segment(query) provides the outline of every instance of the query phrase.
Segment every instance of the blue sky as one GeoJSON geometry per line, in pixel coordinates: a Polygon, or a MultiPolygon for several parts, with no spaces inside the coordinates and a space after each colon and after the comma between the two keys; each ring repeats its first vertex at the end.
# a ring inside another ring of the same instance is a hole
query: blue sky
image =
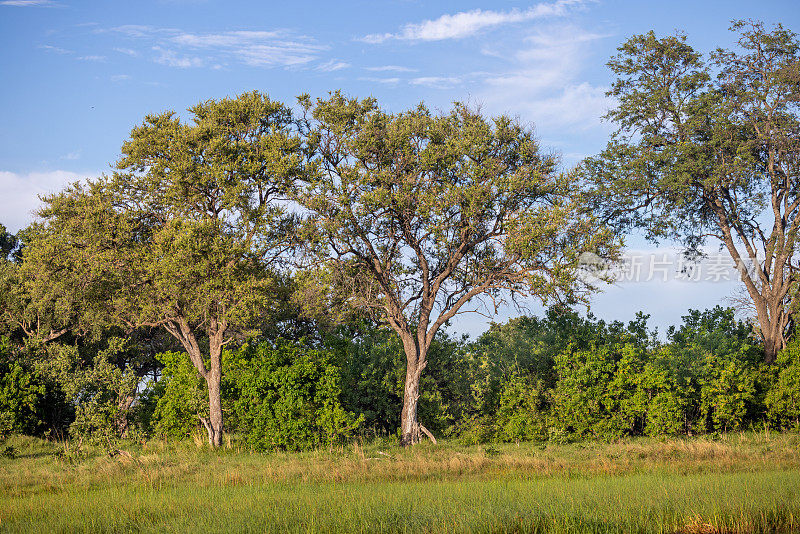
{"type": "MultiPolygon", "coordinates": [[[[627,37],[653,29],[661,36],[682,29],[692,45],[703,51],[734,45],[734,36],[727,29],[732,18],[750,18],[800,31],[800,14],[795,1],[712,1],[554,0],[550,2],[497,1],[425,2],[415,0],[322,2],[244,2],[209,0],[173,0],[126,2],[59,0],[0,0],[0,70],[3,82],[0,86],[0,221],[14,231],[30,222],[39,194],[56,191],[69,181],[102,173],[117,158],[120,145],[146,113],[170,109],[181,112],[198,101],[256,89],[289,103],[300,93],[322,96],[337,88],[356,96],[374,96],[389,110],[400,110],[421,102],[445,110],[453,100],[466,100],[492,114],[509,113],[534,126],[543,145],[561,153],[566,165],[603,149],[610,127],[599,120],[611,103],[604,95],[612,77],[604,64],[627,37]]],[[[736,284],[672,282],[626,283],[594,298],[593,311],[602,318],[627,320],[644,308],[659,327],[677,322],[689,307],[704,308],[720,303],[736,284]]],[[[484,318],[461,319],[456,330],[475,333],[483,328],[484,318]]],[[[508,309],[498,319],[516,314],[508,309]]]]}

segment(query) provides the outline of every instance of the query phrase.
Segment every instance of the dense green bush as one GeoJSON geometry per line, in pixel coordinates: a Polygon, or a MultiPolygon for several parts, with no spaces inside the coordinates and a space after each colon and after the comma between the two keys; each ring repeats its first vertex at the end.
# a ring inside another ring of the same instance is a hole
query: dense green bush
{"type": "MultiPolygon", "coordinates": [[[[194,367],[187,354],[182,352],[165,352],[155,356],[163,366],[161,379],[150,383],[144,393],[143,400],[145,415],[143,417],[154,434],[165,437],[182,438],[189,436],[200,424],[200,417],[208,417],[208,406],[205,382],[194,367]]],[[[223,361],[230,358],[229,353],[225,351],[223,361]]],[[[223,395],[223,407],[228,399],[223,395]]]]}
{"type": "Polygon", "coordinates": [[[257,450],[301,450],[340,442],[350,437],[364,418],[345,411],[341,404],[341,377],[339,367],[335,365],[330,351],[309,348],[299,343],[280,341],[275,344],[263,343],[242,348],[238,354],[240,360],[229,374],[236,383],[239,396],[233,404],[239,420],[239,430],[243,433],[248,444],[257,450]]]}
{"type": "MultiPolygon", "coordinates": [[[[402,404],[404,377],[402,362],[406,359],[399,337],[390,329],[360,323],[346,326],[326,338],[325,345],[333,351],[342,373],[342,403],[346,410],[364,415],[363,432],[372,436],[382,436],[393,435],[398,431],[402,404]]],[[[438,333],[428,352],[429,368],[423,376],[418,412],[419,420],[434,434],[443,435],[450,434],[455,422],[463,417],[462,411],[468,404],[470,389],[465,362],[465,341],[450,337],[443,333],[438,333]]]]}
{"type": "Polygon", "coordinates": [[[46,384],[35,370],[23,366],[19,361],[15,361],[12,357],[12,349],[8,337],[1,337],[0,342],[0,437],[5,437],[12,433],[21,433],[32,434],[38,431],[43,422],[40,415],[40,403],[47,393],[46,384]]]}
{"type": "Polygon", "coordinates": [[[776,364],[777,372],[771,373],[773,377],[772,386],[768,391],[765,397],[765,407],[769,419],[776,428],[791,428],[800,431],[800,339],[795,338],[779,355],[776,364]]]}
{"type": "MultiPolygon", "coordinates": [[[[543,318],[522,317],[494,325],[474,342],[439,334],[429,352],[430,372],[425,373],[419,412],[421,422],[438,437],[454,437],[469,443],[594,439],[612,440],[635,435],[653,436],[726,432],[768,425],[775,429],[800,428],[800,341],[792,342],[773,365],[762,364],[762,351],[749,326],[735,319],[733,311],[719,307],[704,311],[690,311],[678,327],[669,329],[665,342],[649,331],[644,314],[627,324],[601,321],[566,310],[550,309],[543,318]]],[[[364,323],[342,325],[311,342],[258,339],[222,354],[226,371],[221,388],[226,430],[256,450],[297,450],[329,445],[355,437],[394,436],[398,429],[403,383],[401,343],[390,329],[364,323]]],[[[156,358],[163,369],[158,377],[143,381],[130,364],[137,358],[135,345],[121,338],[107,337],[99,340],[19,347],[4,339],[0,344],[0,432],[44,433],[63,415],[72,434],[109,443],[120,436],[121,424],[128,422],[147,434],[179,439],[203,430],[198,418],[207,416],[206,385],[184,352],[163,352],[156,358]],[[126,410],[122,399],[143,388],[135,403],[126,410]]]]}
{"type": "Polygon", "coordinates": [[[75,412],[66,400],[66,396],[58,383],[44,371],[36,354],[37,347],[14,348],[7,337],[3,336],[0,340],[0,437],[13,433],[36,435],[48,433],[63,434],[73,418],[75,412]]]}
{"type": "Polygon", "coordinates": [[[512,375],[506,379],[505,383],[500,395],[499,404],[496,417],[496,425],[497,429],[495,437],[497,441],[511,442],[541,440],[547,439],[549,427],[549,418],[548,407],[550,403],[550,393],[546,388],[542,379],[534,382],[530,378],[526,378],[519,375],[512,375]]]}
{"type": "Polygon", "coordinates": [[[601,346],[593,349],[561,354],[556,358],[557,382],[553,392],[553,419],[555,427],[578,438],[591,437],[612,439],[635,433],[642,428],[642,421],[646,408],[646,400],[642,398],[639,382],[645,359],[644,349],[631,344],[619,346],[601,346]]]}

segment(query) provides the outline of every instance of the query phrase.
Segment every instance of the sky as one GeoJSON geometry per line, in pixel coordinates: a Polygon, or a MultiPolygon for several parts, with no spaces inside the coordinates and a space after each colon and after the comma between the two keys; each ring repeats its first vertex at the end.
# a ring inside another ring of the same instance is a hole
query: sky
{"type": "MultiPolygon", "coordinates": [[[[653,30],[661,36],[683,31],[691,45],[703,52],[735,45],[735,35],[728,30],[731,19],[754,19],[800,31],[800,11],[793,0],[662,1],[632,0],[475,1],[441,2],[410,0],[293,1],[165,0],[126,2],[62,0],[0,0],[0,222],[14,232],[32,222],[41,195],[56,192],[69,182],[106,173],[119,156],[120,145],[147,113],[173,110],[187,117],[186,109],[197,102],[258,90],[291,105],[301,93],[320,98],[336,88],[357,97],[373,96],[389,111],[399,111],[423,102],[435,109],[447,110],[453,101],[465,101],[489,114],[510,114],[534,128],[543,147],[561,154],[565,168],[603,149],[612,127],[600,119],[614,103],[605,94],[613,78],[605,63],[629,36],[653,30]]],[[[646,258],[642,281],[622,281],[592,298],[591,311],[603,320],[631,320],[639,309],[651,315],[650,324],[664,331],[667,325],[678,323],[689,308],[702,309],[728,303],[728,297],[738,289],[735,277],[701,276],[699,281],[681,281],[673,271],[665,282],[659,267],[664,253],[674,259],[677,248],[668,242],[655,247],[634,236],[627,241],[646,258]]],[[[476,336],[489,320],[503,321],[520,311],[506,307],[496,317],[462,316],[450,330],[476,336]]],[[[537,313],[542,308],[531,302],[528,312],[537,313]]]]}

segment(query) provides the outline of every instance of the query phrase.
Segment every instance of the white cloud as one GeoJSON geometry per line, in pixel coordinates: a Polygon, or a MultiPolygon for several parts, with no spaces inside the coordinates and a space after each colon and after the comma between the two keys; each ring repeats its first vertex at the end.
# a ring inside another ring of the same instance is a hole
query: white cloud
{"type": "Polygon", "coordinates": [[[80,158],[81,152],[82,151],[78,150],[69,153],[61,157],[61,159],[68,160],[77,160],[80,158]]]}
{"type": "Polygon", "coordinates": [[[98,55],[88,55],[84,56],[80,56],[76,58],[77,60],[101,62],[107,60],[106,56],[98,55]]]}
{"type": "Polygon", "coordinates": [[[332,72],[348,68],[351,66],[349,63],[332,59],[317,66],[315,69],[324,72],[332,72]]]}
{"type": "Polygon", "coordinates": [[[138,52],[132,49],[128,48],[114,48],[113,50],[120,53],[133,57],[139,56],[138,52]]]}
{"type": "Polygon", "coordinates": [[[358,80],[363,81],[385,84],[388,85],[395,85],[400,82],[400,78],[398,77],[385,78],[373,77],[362,77],[358,80]]]}
{"type": "Polygon", "coordinates": [[[202,48],[237,47],[252,43],[260,43],[266,41],[272,41],[282,37],[280,32],[270,31],[232,31],[223,33],[209,34],[198,34],[184,33],[174,36],[171,40],[175,43],[191,47],[202,48]]]}
{"type": "Polygon", "coordinates": [[[416,72],[417,69],[410,68],[402,66],[390,65],[384,65],[386,66],[370,67],[365,67],[365,70],[376,72],[416,72]]]}
{"type": "Polygon", "coordinates": [[[493,112],[517,114],[539,126],[554,126],[584,129],[596,126],[612,102],[605,95],[607,88],[580,81],[591,51],[591,43],[606,36],[569,25],[542,28],[522,41],[524,46],[510,50],[499,45],[493,45],[482,50],[485,54],[508,58],[506,69],[483,77],[483,87],[475,96],[493,112]]]}
{"type": "Polygon", "coordinates": [[[113,82],[119,82],[126,81],[131,79],[131,76],[126,74],[118,74],[116,75],[112,75],[109,79],[113,82]]]}
{"type": "Polygon", "coordinates": [[[70,50],[62,48],[49,45],[39,45],[39,48],[47,51],[63,55],[73,54],[74,52],[70,50]]]}
{"type": "MultiPolygon", "coordinates": [[[[221,68],[226,62],[233,61],[254,67],[286,67],[306,64],[317,59],[319,53],[328,48],[316,43],[313,39],[284,30],[268,31],[233,31],[210,33],[192,33],[173,28],[163,28],[141,25],[125,25],[102,31],[110,31],[124,36],[132,40],[145,41],[150,49],[157,52],[153,60],[158,63],[178,68],[201,67],[221,68]]],[[[116,48],[115,50],[132,55],[139,53],[131,48],[116,48]]]]}
{"type": "Polygon", "coordinates": [[[495,11],[478,9],[454,14],[447,14],[433,20],[426,20],[420,23],[412,23],[404,25],[398,33],[371,34],[359,39],[368,43],[380,43],[390,39],[395,39],[413,41],[431,41],[464,38],[474,35],[482,30],[508,24],[517,23],[548,17],[554,17],[567,15],[572,7],[579,7],[585,4],[585,0],[558,0],[552,3],[541,3],[525,10],[513,9],[509,11],[495,11]]]}
{"type": "Polygon", "coordinates": [[[434,88],[442,89],[449,88],[461,82],[460,79],[455,77],[441,77],[434,76],[430,77],[416,77],[409,82],[413,85],[419,85],[434,88]]]}
{"type": "Polygon", "coordinates": [[[202,59],[198,57],[178,56],[178,54],[172,50],[165,50],[158,47],[154,47],[152,48],[160,54],[153,60],[157,63],[172,67],[184,68],[197,67],[202,67],[204,63],[202,59]]]}
{"type": "Polygon", "coordinates": [[[60,170],[45,172],[33,172],[25,174],[14,173],[6,171],[0,171],[0,213],[2,218],[1,223],[14,233],[30,224],[35,219],[35,211],[41,207],[39,196],[55,193],[63,189],[67,185],[88,176],[93,176],[97,174],[83,174],[60,170]]]}
{"type": "Polygon", "coordinates": [[[566,86],[561,93],[553,96],[522,103],[522,109],[539,124],[560,125],[566,125],[586,129],[600,125],[600,117],[612,106],[613,100],[606,96],[607,87],[597,87],[585,82],[580,84],[566,86]]]}
{"type": "Polygon", "coordinates": [[[60,4],[51,0],[4,0],[0,1],[0,5],[4,6],[17,7],[55,7],[60,5],[60,4]]]}

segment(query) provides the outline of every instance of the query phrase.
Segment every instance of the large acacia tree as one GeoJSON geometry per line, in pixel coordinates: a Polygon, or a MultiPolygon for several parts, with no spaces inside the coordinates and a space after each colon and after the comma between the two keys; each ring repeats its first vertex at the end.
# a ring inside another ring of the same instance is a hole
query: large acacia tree
{"type": "Polygon", "coordinates": [[[309,213],[307,229],[310,241],[326,252],[341,293],[352,306],[373,312],[399,334],[406,356],[406,373],[401,423],[402,444],[416,444],[427,431],[417,418],[420,378],[428,362],[427,353],[438,330],[458,314],[473,308],[471,301],[480,295],[494,302],[511,295],[577,302],[587,287],[577,274],[579,254],[590,251],[606,257],[615,253],[615,242],[590,216],[581,215],[579,183],[570,175],[557,172],[557,159],[541,151],[531,131],[505,116],[490,120],[460,104],[447,114],[433,114],[423,106],[396,115],[381,111],[373,99],[357,100],[335,93],[323,100],[300,99],[307,112],[310,147],[316,150],[317,173],[295,198],[309,213]]]}
{"type": "Polygon", "coordinates": [[[702,253],[702,247],[710,238],[725,248],[741,271],[741,278],[752,302],[764,346],[766,361],[772,362],[793,331],[793,316],[798,306],[798,279],[797,236],[800,225],[800,60],[798,36],[778,25],[771,32],[756,22],[735,22],[731,29],[738,32],[738,51],[716,50],[706,63],[681,34],[658,39],[653,32],[631,37],[607,65],[618,76],[609,94],[619,102],[606,116],[619,127],[603,154],[586,162],[585,170],[596,181],[599,204],[610,221],[645,230],[649,238],[671,238],[683,241],[690,253],[702,253]]]}
{"type": "Polygon", "coordinates": [[[24,250],[24,269],[52,272],[70,294],[93,324],[115,325],[129,328],[162,327],[181,343],[198,372],[208,384],[209,412],[200,416],[213,446],[220,446],[224,430],[221,401],[222,347],[246,334],[271,308],[276,281],[272,272],[288,240],[287,215],[278,202],[290,184],[304,172],[303,146],[289,108],[254,91],[235,98],[207,101],[190,108],[193,121],[187,124],[173,113],[149,115],[122,146],[122,155],[114,175],[74,185],[60,193],[46,198],[35,236],[24,250]]]}

